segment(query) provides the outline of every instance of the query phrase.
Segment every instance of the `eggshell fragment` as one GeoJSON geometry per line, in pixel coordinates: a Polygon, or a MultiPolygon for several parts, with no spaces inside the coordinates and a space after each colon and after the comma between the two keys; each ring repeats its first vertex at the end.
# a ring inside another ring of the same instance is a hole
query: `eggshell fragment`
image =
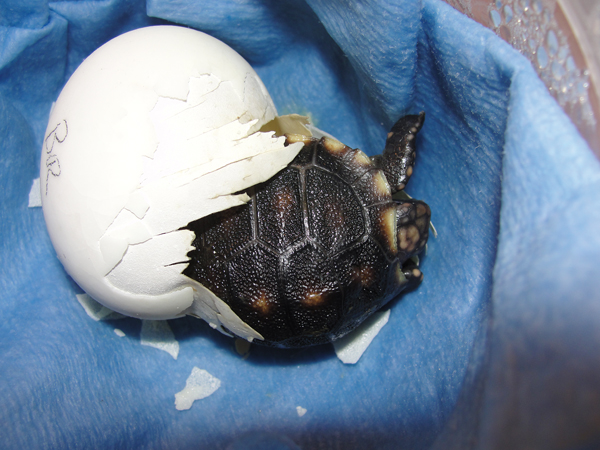
{"type": "Polygon", "coordinates": [[[345,364],[356,364],[363,354],[380,331],[388,322],[390,314],[390,310],[383,312],[376,312],[355,330],[343,337],[333,342],[334,349],[339,359],[345,364]]]}
{"type": "Polygon", "coordinates": [[[51,113],[42,151],[40,181],[43,210],[48,230],[58,256],[67,271],[90,296],[112,310],[131,316],[147,319],[168,319],[192,313],[206,319],[214,328],[235,330],[248,340],[262,337],[246,325],[219,299],[181,274],[192,246],[193,232],[181,228],[203,216],[247,202],[247,195],[237,193],[274,175],[294,158],[303,144],[284,145],[285,140],[264,127],[276,117],[276,110],[263,84],[249,64],[228,46],[201,32],[179,27],[161,26],[140,29],[121,35],[100,48],[84,61],[65,86],[51,113]]]}
{"type": "Polygon", "coordinates": [[[167,352],[176,360],[179,353],[179,343],[175,338],[174,334],[167,321],[142,320],[142,326],[140,334],[140,339],[141,345],[152,347],[167,352]]]}
{"type": "Polygon", "coordinates": [[[32,181],[32,185],[30,189],[28,200],[28,207],[33,208],[42,206],[41,199],[40,183],[40,179],[38,177],[32,181]]]}
{"type": "Polygon", "coordinates": [[[205,398],[211,395],[219,389],[222,382],[205,370],[194,367],[190,375],[186,381],[186,385],[183,390],[175,394],[175,406],[177,410],[186,410],[190,409],[194,401],[205,398]]]}
{"type": "Polygon", "coordinates": [[[76,294],[77,300],[83,308],[87,315],[95,321],[110,320],[118,320],[122,319],[126,317],[105,307],[86,294],[76,294]]]}

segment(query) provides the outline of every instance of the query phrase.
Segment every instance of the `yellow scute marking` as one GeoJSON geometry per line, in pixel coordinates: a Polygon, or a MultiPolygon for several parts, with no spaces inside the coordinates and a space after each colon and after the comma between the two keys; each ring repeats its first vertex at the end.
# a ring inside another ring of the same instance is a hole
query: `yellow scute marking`
{"type": "Polygon", "coordinates": [[[382,196],[391,195],[391,192],[389,184],[385,176],[382,171],[378,171],[373,177],[373,182],[378,194],[382,196]]]}
{"type": "Polygon", "coordinates": [[[267,295],[265,291],[260,291],[256,297],[252,299],[251,303],[251,307],[260,313],[265,315],[269,313],[273,305],[267,295]]]}
{"type": "Polygon", "coordinates": [[[386,209],[381,213],[380,220],[381,232],[385,238],[391,250],[394,255],[397,251],[396,232],[396,208],[392,206],[386,209]]]}
{"type": "Polygon", "coordinates": [[[286,140],[288,144],[296,143],[297,142],[301,142],[305,145],[306,145],[310,144],[313,140],[314,139],[309,136],[298,134],[286,134],[286,140]]]}
{"type": "Polygon", "coordinates": [[[301,301],[304,306],[313,307],[318,306],[323,303],[325,299],[325,295],[321,292],[313,291],[308,291],[305,296],[301,301]]]}
{"type": "Polygon", "coordinates": [[[334,139],[328,137],[324,137],[323,144],[326,149],[331,153],[339,153],[343,151],[346,147],[344,144],[334,139]]]}
{"type": "Polygon", "coordinates": [[[357,150],[357,151],[353,159],[355,163],[359,165],[360,166],[370,166],[372,163],[371,159],[363,152],[361,150],[357,150]]]}

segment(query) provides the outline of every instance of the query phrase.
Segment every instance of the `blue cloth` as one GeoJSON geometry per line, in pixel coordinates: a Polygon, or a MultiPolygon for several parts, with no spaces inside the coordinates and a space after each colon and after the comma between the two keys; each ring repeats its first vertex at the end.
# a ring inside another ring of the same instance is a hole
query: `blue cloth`
{"type": "Polygon", "coordinates": [[[0,248],[0,448],[231,449],[277,448],[412,449],[596,448],[600,443],[600,281],[598,266],[600,259],[600,163],[551,97],[527,61],[496,36],[437,0],[304,0],[193,0],[17,1],[0,1],[0,248]],[[430,204],[439,236],[431,239],[423,260],[424,284],[391,304],[391,319],[356,366],[342,365],[330,346],[286,351],[253,347],[245,360],[236,353],[233,342],[192,317],[169,322],[180,345],[179,358],[140,344],[140,321],[91,321],[74,297],[82,292],[64,272],[49,241],[40,208],[27,208],[31,181],[39,175],[39,155],[50,108],[67,79],[86,56],[109,39],[133,28],[172,22],[205,31],[229,44],[252,63],[268,88],[280,112],[309,114],[317,127],[370,154],[380,153],[389,127],[401,114],[425,110],[428,116],[418,140],[417,168],[406,191],[430,204]],[[194,365],[222,380],[220,389],[185,412],[174,409],[174,394],[182,389],[194,365]],[[113,329],[120,328],[126,336],[119,339],[113,329]],[[297,405],[308,411],[301,417],[297,405]]]}

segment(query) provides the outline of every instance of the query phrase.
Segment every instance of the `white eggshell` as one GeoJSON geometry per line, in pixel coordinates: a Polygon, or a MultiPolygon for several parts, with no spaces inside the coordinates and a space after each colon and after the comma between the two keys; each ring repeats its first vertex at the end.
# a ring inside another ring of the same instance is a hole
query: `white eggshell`
{"type": "Polygon", "coordinates": [[[247,196],[233,194],[271,177],[294,158],[303,144],[284,146],[285,138],[257,131],[276,116],[276,110],[261,80],[245,60],[225,44],[201,32],[179,27],[161,26],[139,29],[117,37],[100,48],[84,61],[65,86],[51,113],[43,147],[40,178],[43,210],[48,230],[59,259],[73,279],[92,297],[107,307],[124,314],[147,319],[167,319],[191,313],[206,319],[215,329],[223,326],[248,339],[261,338],[209,291],[181,274],[192,246],[193,232],[179,230],[193,220],[247,201],[247,196]]]}
{"type": "Polygon", "coordinates": [[[376,336],[387,323],[390,315],[390,310],[374,313],[357,328],[348,334],[333,342],[334,349],[339,359],[345,364],[356,364],[376,336]]]}

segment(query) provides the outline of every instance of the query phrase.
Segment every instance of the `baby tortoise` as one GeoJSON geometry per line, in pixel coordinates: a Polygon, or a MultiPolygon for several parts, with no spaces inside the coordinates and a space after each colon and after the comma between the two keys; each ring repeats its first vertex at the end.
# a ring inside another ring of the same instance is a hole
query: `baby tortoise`
{"type": "Polygon", "coordinates": [[[288,167],[266,182],[256,186],[248,192],[250,203],[191,222],[187,227],[195,233],[194,250],[187,255],[192,259],[183,274],[201,283],[227,304],[247,324],[263,336],[265,340],[256,343],[278,347],[302,347],[334,341],[354,329],[370,315],[404,290],[416,286],[424,277],[411,258],[422,251],[428,238],[431,209],[424,202],[412,199],[397,201],[392,198],[393,194],[404,189],[413,171],[416,135],[423,125],[424,113],[402,117],[389,132],[383,154],[370,158],[358,149],[352,149],[331,138],[316,139],[298,135],[287,135],[287,143],[303,141],[304,147],[288,167]]]}

